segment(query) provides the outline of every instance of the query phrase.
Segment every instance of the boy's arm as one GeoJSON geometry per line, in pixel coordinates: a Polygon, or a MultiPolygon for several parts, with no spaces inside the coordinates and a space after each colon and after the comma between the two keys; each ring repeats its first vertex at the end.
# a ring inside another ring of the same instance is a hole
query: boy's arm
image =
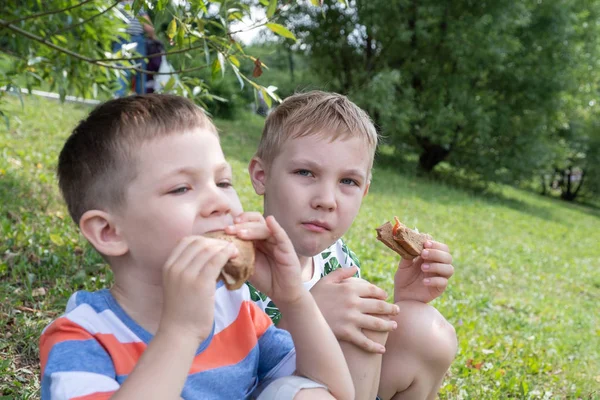
{"type": "Polygon", "coordinates": [[[159,327],[156,335],[130,375],[119,390],[111,399],[179,399],[198,346],[210,335],[214,319],[214,300],[216,288],[215,283],[224,264],[237,253],[235,246],[227,242],[195,236],[183,239],[172,252],[163,269],[163,286],[164,300],[159,327]]]}
{"type": "Polygon", "coordinates": [[[305,291],[303,295],[294,302],[279,301],[281,311],[286,317],[286,328],[292,336],[296,350],[296,370],[298,374],[325,384],[336,399],[354,399],[354,386],[344,357],[338,342],[309,292],[305,291]]]}
{"type": "Polygon", "coordinates": [[[285,232],[272,216],[268,217],[265,223],[259,213],[246,213],[257,219],[243,225],[246,229],[229,228],[229,233],[236,233],[242,238],[251,240],[266,239],[257,243],[256,271],[252,281],[258,289],[270,296],[284,314],[289,315],[287,329],[292,336],[296,350],[296,373],[326,385],[336,399],[353,399],[354,389],[351,377],[338,341],[332,333],[309,292],[304,289],[301,278],[299,262],[292,244],[285,232]]]}
{"type": "Polygon", "coordinates": [[[79,397],[86,394],[97,394],[94,398],[129,399],[179,399],[196,351],[200,343],[210,335],[214,318],[214,302],[215,282],[224,264],[237,253],[234,244],[200,237],[190,237],[182,240],[172,253],[163,270],[163,280],[164,300],[160,323],[157,333],[121,386],[116,381],[117,372],[106,369],[96,358],[110,366],[120,364],[111,358],[93,336],[82,328],[75,334],[69,326],[60,333],[46,332],[42,337],[40,346],[43,372],[43,399],[67,399],[79,397]],[[74,348],[67,351],[56,346],[61,338],[74,348]]]}

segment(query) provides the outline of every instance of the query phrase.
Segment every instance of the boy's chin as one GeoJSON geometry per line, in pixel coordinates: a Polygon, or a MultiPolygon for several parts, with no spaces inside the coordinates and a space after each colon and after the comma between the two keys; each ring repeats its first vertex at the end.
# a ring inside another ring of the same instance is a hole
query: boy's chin
{"type": "Polygon", "coordinates": [[[298,256],[307,257],[313,257],[319,254],[324,250],[330,246],[331,244],[315,242],[310,242],[306,243],[301,243],[297,246],[294,247],[298,256]]]}

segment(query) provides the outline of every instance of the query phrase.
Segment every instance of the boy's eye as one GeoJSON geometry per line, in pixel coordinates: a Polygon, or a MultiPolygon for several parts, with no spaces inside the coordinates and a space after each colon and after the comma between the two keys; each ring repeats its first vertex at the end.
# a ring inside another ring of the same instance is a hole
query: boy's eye
{"type": "Polygon", "coordinates": [[[340,182],[345,185],[351,185],[358,186],[358,182],[355,180],[348,178],[342,178],[340,182]]]}
{"type": "Polygon", "coordinates": [[[302,176],[308,176],[306,177],[312,176],[312,174],[309,170],[301,169],[296,171],[295,170],[295,174],[302,176]]]}
{"type": "Polygon", "coordinates": [[[229,188],[233,186],[232,182],[228,181],[217,182],[217,186],[221,188],[229,188]]]}
{"type": "Polygon", "coordinates": [[[171,194],[182,194],[186,193],[191,189],[188,187],[180,187],[168,192],[171,194]]]}

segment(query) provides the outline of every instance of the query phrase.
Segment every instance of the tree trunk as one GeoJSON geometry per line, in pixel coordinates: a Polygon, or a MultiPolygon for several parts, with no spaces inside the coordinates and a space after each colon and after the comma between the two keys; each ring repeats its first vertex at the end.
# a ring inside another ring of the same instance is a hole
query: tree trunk
{"type": "Polygon", "coordinates": [[[575,200],[583,184],[585,176],[585,170],[582,171],[579,183],[574,191],[574,185],[571,184],[572,181],[573,169],[572,167],[568,167],[564,172],[563,182],[566,184],[562,188],[560,197],[563,200],[571,202],[575,200]]]}
{"type": "Polygon", "coordinates": [[[425,172],[429,173],[433,170],[435,166],[445,159],[451,151],[439,145],[430,143],[421,144],[423,149],[419,157],[419,168],[425,172]]]}

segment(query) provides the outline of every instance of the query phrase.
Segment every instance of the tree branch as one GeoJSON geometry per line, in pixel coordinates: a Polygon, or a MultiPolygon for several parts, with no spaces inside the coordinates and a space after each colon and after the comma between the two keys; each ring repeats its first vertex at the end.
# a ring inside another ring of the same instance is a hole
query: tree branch
{"type": "Polygon", "coordinates": [[[87,3],[94,1],[95,0],[85,0],[80,3],[62,9],[56,10],[47,11],[42,13],[35,14],[9,21],[8,20],[8,24],[12,24],[20,22],[31,19],[33,19],[45,16],[59,13],[71,10],[72,9],[77,8],[87,3]]]}
{"type": "Polygon", "coordinates": [[[182,53],[204,47],[202,44],[197,46],[192,46],[182,49],[167,52],[163,52],[151,54],[144,56],[138,56],[126,58],[115,58],[93,59],[92,61],[97,62],[101,62],[124,61],[129,61],[160,56],[167,56],[182,53]]]}
{"type": "Polygon", "coordinates": [[[143,69],[135,66],[127,66],[110,64],[105,62],[97,61],[65,48],[54,44],[38,36],[13,25],[1,19],[0,20],[0,26],[3,26],[21,35],[45,45],[59,52],[70,56],[85,62],[96,65],[112,69],[123,70],[133,70],[138,72],[156,75],[171,75],[190,72],[203,69],[207,67],[205,65],[197,67],[175,71],[162,73],[143,69]]]}
{"type": "Polygon", "coordinates": [[[94,15],[87,19],[79,23],[68,26],[62,29],[57,30],[51,33],[49,36],[53,36],[60,33],[70,30],[76,27],[84,24],[104,14],[117,6],[120,2],[120,0],[117,0],[116,2],[99,13],[94,15]]]}

